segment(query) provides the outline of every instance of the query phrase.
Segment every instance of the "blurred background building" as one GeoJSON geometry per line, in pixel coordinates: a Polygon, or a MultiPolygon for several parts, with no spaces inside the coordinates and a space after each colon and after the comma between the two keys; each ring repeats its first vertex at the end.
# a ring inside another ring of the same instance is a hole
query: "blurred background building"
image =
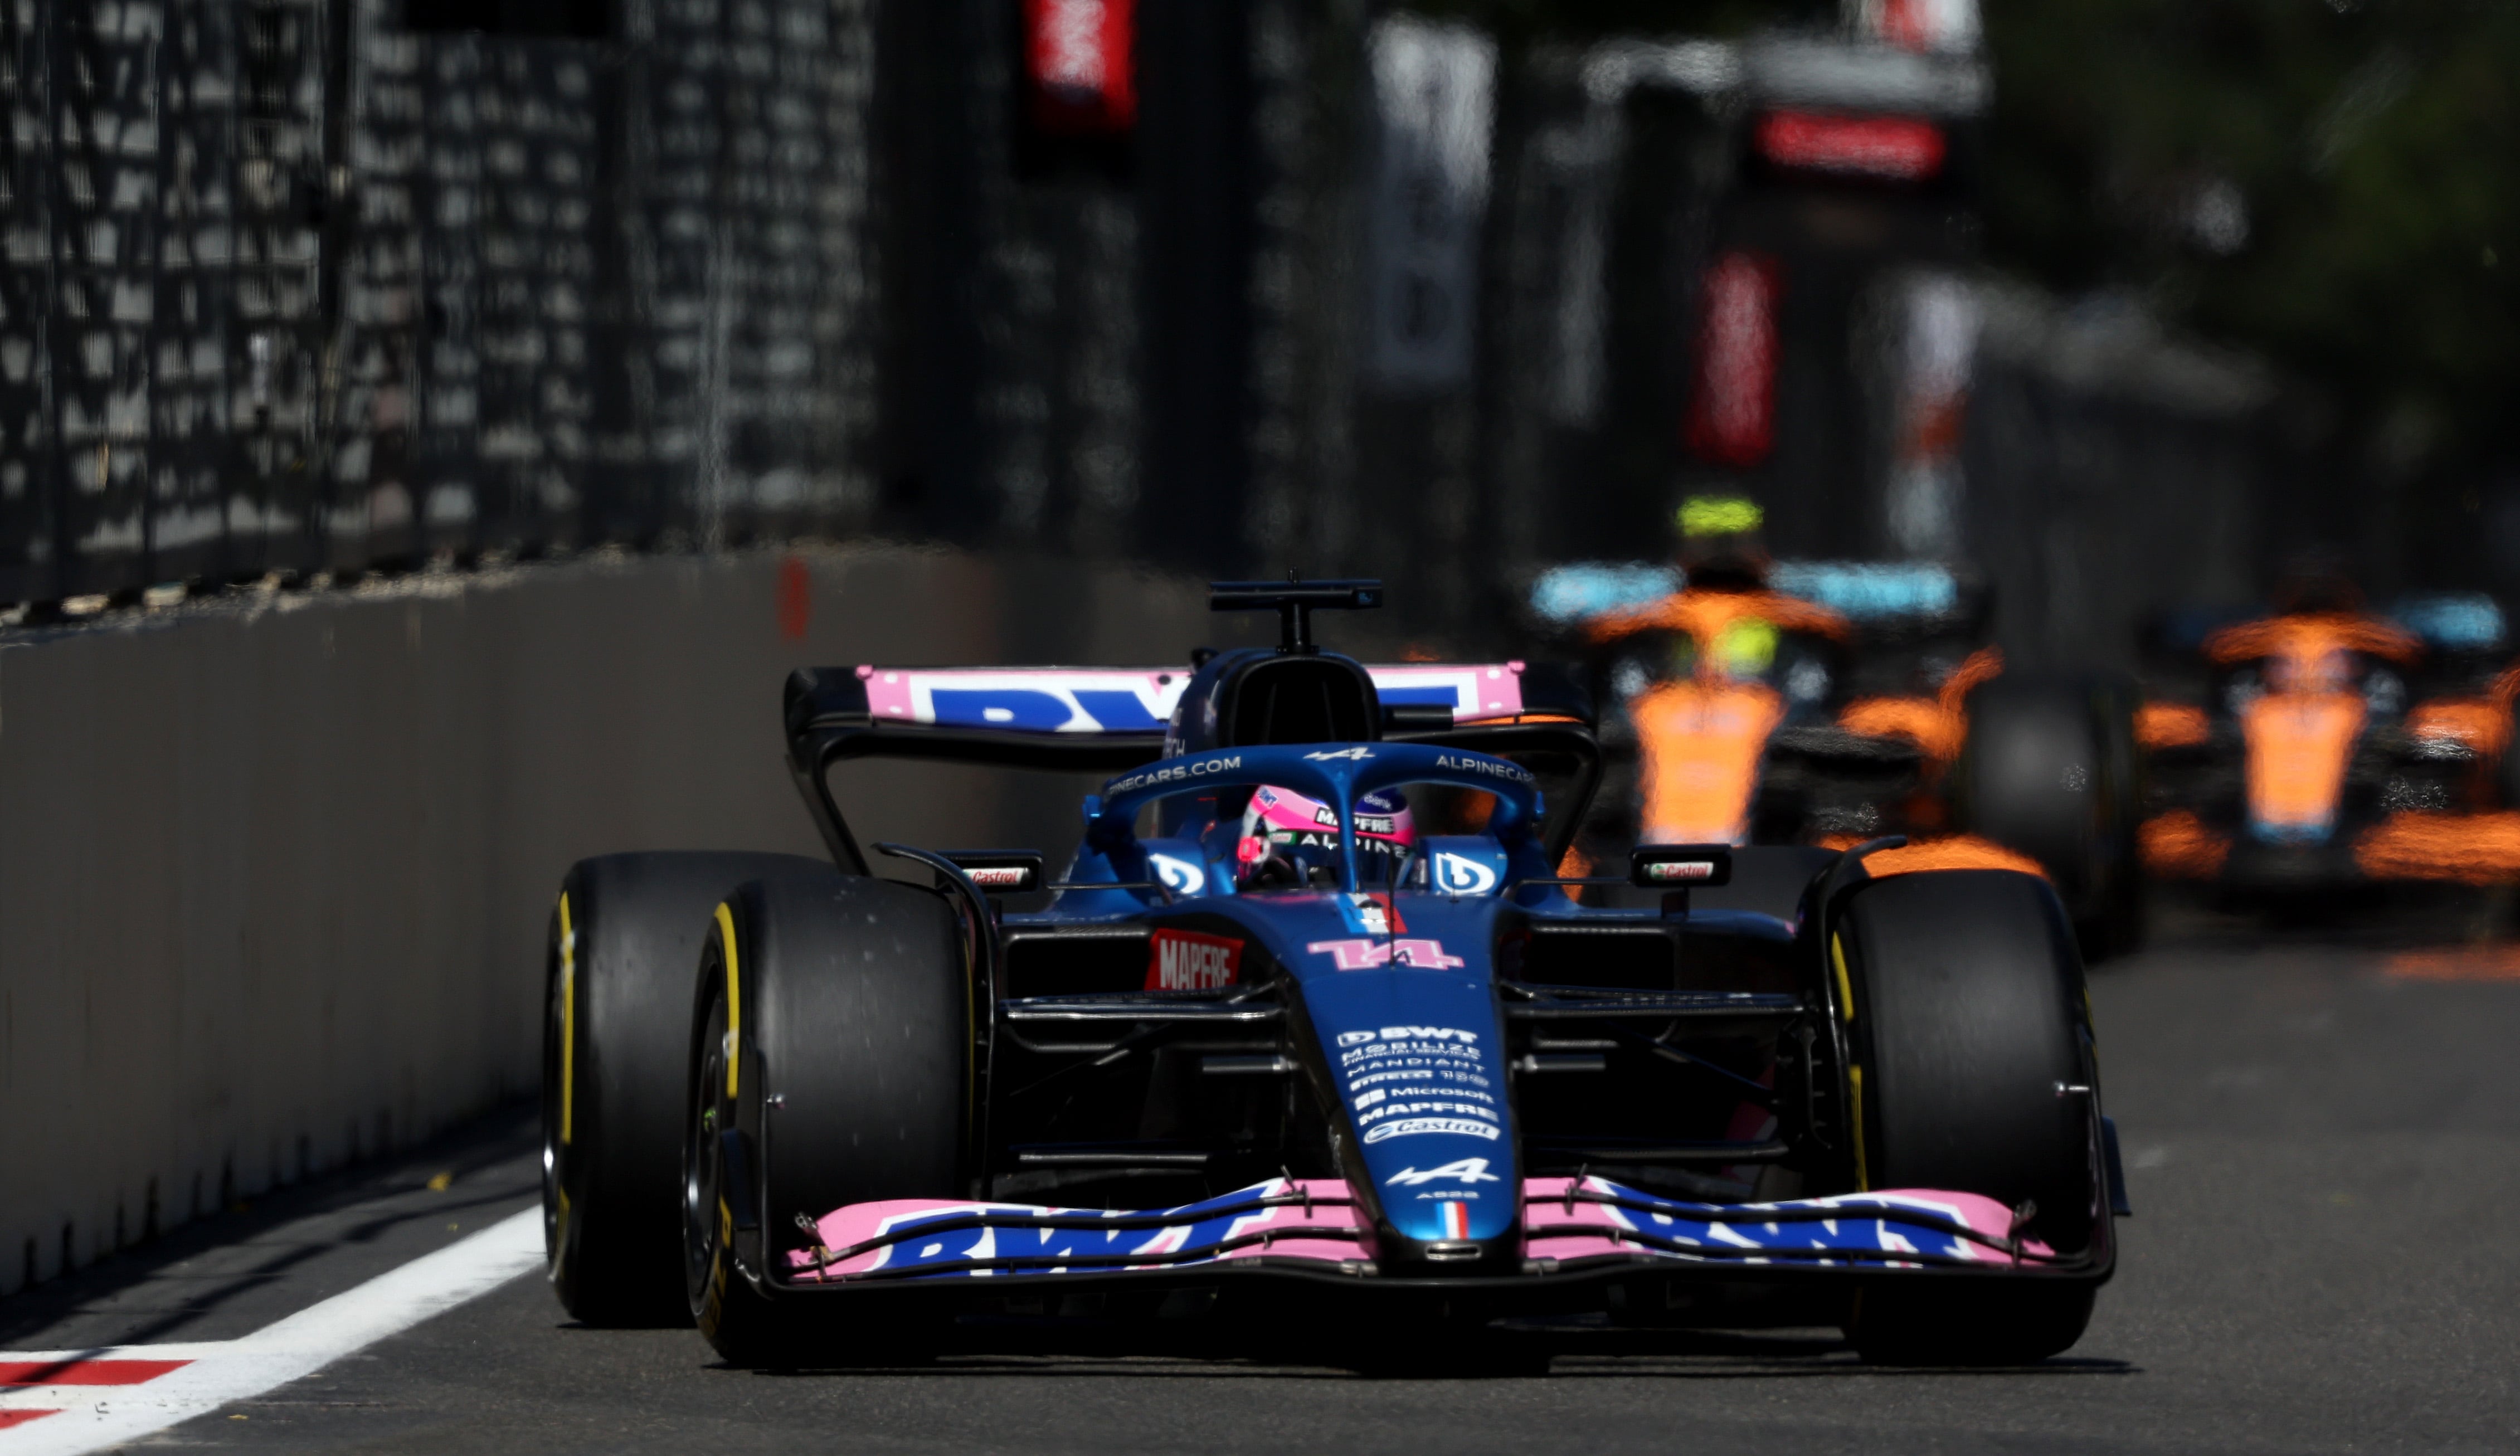
{"type": "Polygon", "coordinates": [[[2520,487],[2504,407],[2513,345],[2498,244],[2514,184],[2486,165],[2515,122],[2490,57],[2514,55],[2509,19],[2464,8],[2016,3],[1483,0],[1410,8],[1323,0],[32,0],[0,15],[0,90],[12,120],[0,181],[0,599],[43,604],[150,587],[624,546],[644,550],[872,534],[1237,572],[1379,573],[1418,628],[1481,639],[1511,633],[1530,577],[1553,560],[1664,556],[1678,501],[1711,489],[1758,499],[1779,554],[1951,561],[1990,580],[2006,646],[2036,658],[2119,659],[2142,614],[2184,599],[2246,599],[2285,551],[2335,544],[2379,585],[2520,586],[2520,487]]]}

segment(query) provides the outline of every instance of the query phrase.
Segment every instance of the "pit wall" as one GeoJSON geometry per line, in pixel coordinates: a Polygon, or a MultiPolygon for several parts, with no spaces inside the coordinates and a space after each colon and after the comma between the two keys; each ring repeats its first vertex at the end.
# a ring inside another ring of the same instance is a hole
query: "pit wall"
{"type": "MultiPolygon", "coordinates": [[[[537,1088],[542,962],[552,894],[572,860],[624,849],[739,848],[823,853],[784,768],[779,713],[784,675],[796,665],[861,662],[1181,663],[1192,643],[1247,640],[1188,580],[889,546],[696,557],[592,560],[404,579],[351,590],[248,596],[0,641],[0,1293],[11,1292],[256,1192],[411,1142],[537,1088]]],[[[1075,785],[1007,785],[1003,774],[889,766],[851,767],[842,795],[861,836],[956,846],[1072,838],[1075,785]]]]}

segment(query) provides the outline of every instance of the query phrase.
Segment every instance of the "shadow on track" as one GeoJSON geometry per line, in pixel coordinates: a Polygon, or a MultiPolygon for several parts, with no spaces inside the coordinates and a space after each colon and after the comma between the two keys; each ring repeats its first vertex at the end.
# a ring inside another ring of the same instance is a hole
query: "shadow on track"
{"type": "MultiPolygon", "coordinates": [[[[240,1302],[282,1285],[313,1264],[390,1241],[396,1234],[450,1220],[470,1224],[474,1211],[507,1209],[537,1186],[511,1176],[483,1180],[482,1174],[518,1160],[531,1146],[539,1112],[530,1104],[515,1103],[419,1145],[276,1189],[108,1256],[90,1266],[0,1300],[0,1347],[104,1346],[172,1341],[240,1302]],[[102,1340],[92,1329],[96,1311],[154,1282],[188,1285],[169,1307],[114,1324],[111,1340],[102,1340]],[[217,1270],[186,1270],[190,1261],[226,1254],[217,1270]],[[82,1338],[65,1343],[50,1333],[74,1321],[82,1338]],[[431,1179],[448,1174],[448,1192],[433,1191],[431,1179]]],[[[403,1261],[396,1257],[349,1279],[353,1284],[403,1261]]],[[[271,1314],[278,1318],[312,1301],[295,1300],[271,1314]]]]}
{"type": "MultiPolygon", "coordinates": [[[[1460,1374],[1414,1372],[1398,1379],[1480,1379],[1707,1380],[1957,1377],[2053,1378],[2137,1375],[2142,1368],[2123,1360],[2066,1355],[2029,1366],[1912,1367],[1865,1364],[1835,1331],[1758,1332],[1589,1330],[1577,1332],[1499,1332],[1493,1340],[1514,1346],[1518,1368],[1504,1372],[1481,1360],[1467,1360],[1460,1374]]],[[[1213,1336],[1173,1343],[1171,1353],[1154,1353],[1106,1330],[1091,1339],[1041,1330],[1031,1349],[948,1350],[924,1361],[878,1361],[788,1370],[746,1370],[717,1363],[708,1370],[786,1382],[880,1376],[920,1379],[1339,1380],[1360,1378],[1360,1372],[1329,1358],[1286,1358],[1292,1351],[1240,1351],[1213,1336]]]]}

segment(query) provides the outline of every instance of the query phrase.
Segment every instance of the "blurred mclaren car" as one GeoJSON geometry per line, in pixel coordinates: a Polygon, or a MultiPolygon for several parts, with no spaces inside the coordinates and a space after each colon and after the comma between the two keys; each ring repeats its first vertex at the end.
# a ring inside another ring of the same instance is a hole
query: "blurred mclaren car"
{"type": "Polygon", "coordinates": [[[1576,563],[1552,568],[1535,581],[1529,599],[1534,628],[1585,663],[1601,715],[1607,779],[1576,851],[1590,860],[1598,843],[1718,843],[1760,848],[1738,858],[1732,904],[1786,913],[1814,857],[1879,834],[1908,835],[1908,855],[1939,866],[2022,868],[2048,877],[2070,911],[2088,955],[2116,953],[2140,939],[2141,902],[2134,684],[2095,675],[2010,673],[1988,638],[1987,594],[1942,564],[1768,560],[1756,545],[1757,509],[1750,502],[1699,500],[1683,508],[1684,558],[1678,565],[1576,563]]]}
{"type": "Polygon", "coordinates": [[[2313,571],[2285,582],[2271,613],[2244,618],[2194,610],[2166,617],[2149,634],[2156,696],[2141,707],[2137,728],[2149,764],[2146,816],[2140,830],[2143,860],[2152,875],[2248,893],[2318,893],[2362,883],[2427,881],[2484,886],[2520,880],[2520,756],[2509,753],[2520,669],[2510,664],[2503,614],[2491,596],[2434,593],[2399,598],[2386,612],[2366,611],[2354,588],[2331,571],[2313,571]]]}

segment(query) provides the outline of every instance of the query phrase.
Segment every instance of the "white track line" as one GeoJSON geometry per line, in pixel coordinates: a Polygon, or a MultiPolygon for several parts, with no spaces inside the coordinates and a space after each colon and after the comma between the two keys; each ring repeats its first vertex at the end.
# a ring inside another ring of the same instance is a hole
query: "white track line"
{"type": "Polygon", "coordinates": [[[489,1292],[544,1262],[541,1211],[532,1208],[237,1341],[1,1354],[4,1359],[189,1359],[194,1363],[135,1386],[0,1387],[0,1411],[29,1407],[59,1412],[0,1431],[0,1456],[69,1456],[134,1440],[298,1379],[391,1335],[489,1292]]]}

